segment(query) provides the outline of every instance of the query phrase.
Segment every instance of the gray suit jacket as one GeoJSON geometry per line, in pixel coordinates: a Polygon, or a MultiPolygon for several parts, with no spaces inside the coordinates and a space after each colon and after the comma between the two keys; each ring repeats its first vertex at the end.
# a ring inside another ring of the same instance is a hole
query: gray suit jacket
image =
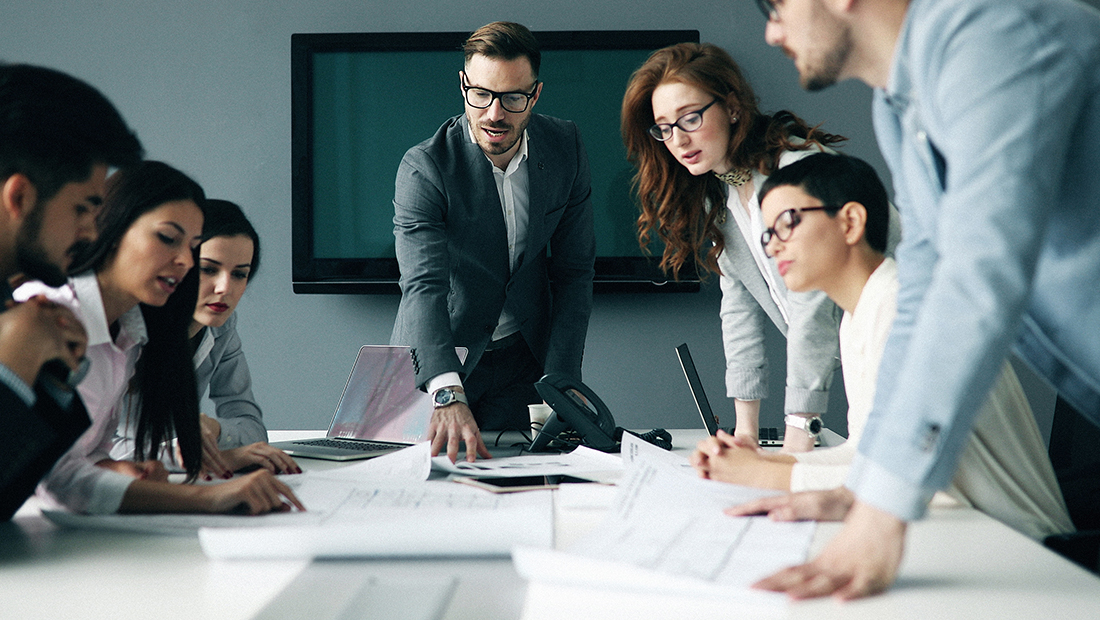
{"type": "Polygon", "coordinates": [[[521,322],[521,333],[546,372],[560,372],[579,378],[592,299],[595,247],[589,170],[586,153],[574,123],[533,113],[528,128],[529,213],[526,246],[514,272],[510,272],[505,223],[490,163],[471,137],[464,114],[448,120],[431,138],[409,150],[401,161],[395,184],[394,230],[402,296],[390,342],[411,347],[417,384],[422,388],[433,376],[452,371],[464,376],[477,365],[505,307],[521,322]],[[460,364],[454,349],[457,345],[470,349],[465,365],[460,364]]]}

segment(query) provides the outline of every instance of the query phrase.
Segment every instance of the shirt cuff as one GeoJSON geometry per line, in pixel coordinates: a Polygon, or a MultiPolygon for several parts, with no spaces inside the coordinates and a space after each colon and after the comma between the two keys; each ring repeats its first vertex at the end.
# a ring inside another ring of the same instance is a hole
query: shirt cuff
{"type": "Polygon", "coordinates": [[[897,476],[888,470],[875,463],[862,454],[857,453],[852,463],[846,484],[860,500],[905,521],[913,521],[923,517],[935,490],[922,487],[897,476]]]}
{"type": "Polygon", "coordinates": [[[457,372],[447,372],[432,378],[427,385],[427,392],[430,394],[443,387],[456,386],[462,387],[462,382],[457,372]]]}
{"type": "Polygon", "coordinates": [[[787,386],[785,394],[784,414],[791,414],[804,413],[823,414],[828,410],[829,390],[817,390],[787,386]]]}
{"type": "Polygon", "coordinates": [[[132,477],[109,470],[104,470],[101,475],[95,482],[94,491],[85,509],[88,514],[113,514],[119,512],[124,495],[129,485],[136,480],[132,477]]]}
{"type": "Polygon", "coordinates": [[[4,364],[0,364],[0,380],[23,400],[28,407],[33,407],[36,401],[36,397],[33,389],[29,386],[16,374],[4,364]]]}
{"type": "Polygon", "coordinates": [[[766,368],[727,367],[725,376],[727,392],[727,397],[746,401],[761,400],[768,396],[768,389],[766,368]]]}

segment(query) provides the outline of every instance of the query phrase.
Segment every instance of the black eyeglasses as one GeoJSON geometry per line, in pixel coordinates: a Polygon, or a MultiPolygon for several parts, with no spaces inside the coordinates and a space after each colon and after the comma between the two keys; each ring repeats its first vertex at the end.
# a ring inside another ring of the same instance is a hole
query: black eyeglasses
{"type": "Polygon", "coordinates": [[[655,139],[662,142],[668,140],[673,136],[673,127],[679,127],[682,131],[689,132],[693,132],[697,130],[702,126],[703,120],[703,113],[720,100],[716,99],[698,110],[684,114],[673,123],[655,124],[648,129],[649,134],[655,139]]]}
{"type": "Polygon", "coordinates": [[[834,213],[840,210],[840,206],[827,206],[817,206],[787,209],[778,216],[773,226],[764,230],[761,235],[760,241],[766,255],[771,256],[766,249],[773,237],[784,242],[789,240],[793,230],[802,222],[801,213],[816,211],[823,211],[834,213]]]}
{"type": "Polygon", "coordinates": [[[478,109],[484,109],[490,107],[494,99],[499,99],[504,110],[513,113],[522,113],[527,109],[538,88],[539,83],[538,79],[530,92],[523,92],[519,91],[502,93],[479,87],[467,85],[468,78],[463,71],[462,77],[463,81],[462,88],[464,92],[466,101],[471,106],[478,109]]]}
{"type": "Polygon", "coordinates": [[[776,6],[773,0],[756,0],[756,4],[768,21],[777,21],[779,18],[776,6]]]}

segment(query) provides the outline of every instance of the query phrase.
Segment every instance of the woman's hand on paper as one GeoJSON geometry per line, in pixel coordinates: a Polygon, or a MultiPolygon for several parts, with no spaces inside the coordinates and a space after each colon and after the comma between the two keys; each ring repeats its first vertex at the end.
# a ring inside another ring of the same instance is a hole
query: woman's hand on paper
{"type": "Polygon", "coordinates": [[[842,600],[859,598],[883,592],[894,582],[903,554],[906,523],[889,513],[857,501],[853,506],[842,530],[826,547],[818,557],[806,564],[785,569],[754,584],[756,588],[786,593],[797,600],[831,595],[842,600]]]}
{"type": "Polygon", "coordinates": [[[264,468],[241,477],[214,485],[201,485],[197,488],[199,492],[206,496],[208,511],[214,513],[242,512],[253,515],[275,512],[285,512],[296,508],[300,511],[307,510],[289,487],[264,468]]]}
{"type": "MultiPolygon", "coordinates": [[[[218,446],[221,429],[220,423],[215,419],[200,413],[200,434],[202,449],[202,455],[200,476],[207,481],[217,478],[228,479],[232,477],[234,468],[223,457],[222,452],[218,446]]],[[[182,465],[183,460],[177,440],[174,447],[175,462],[182,465]]]]}
{"type": "Polygon", "coordinates": [[[465,444],[466,461],[473,462],[477,457],[492,458],[482,439],[478,426],[469,407],[465,403],[457,402],[447,406],[435,409],[430,422],[428,437],[431,444],[431,454],[436,457],[446,445],[446,455],[452,463],[456,461],[460,442],[465,444]]]}
{"type": "Polygon", "coordinates": [[[303,472],[298,465],[289,455],[265,442],[257,442],[247,446],[221,451],[222,460],[234,471],[250,467],[258,467],[276,474],[298,474],[303,472]]]}

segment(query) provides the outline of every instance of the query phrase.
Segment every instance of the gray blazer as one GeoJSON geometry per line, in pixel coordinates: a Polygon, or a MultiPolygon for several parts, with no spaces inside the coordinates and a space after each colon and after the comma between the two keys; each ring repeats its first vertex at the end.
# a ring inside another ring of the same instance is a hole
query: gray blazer
{"type": "Polygon", "coordinates": [[[216,416],[221,426],[219,449],[230,449],[268,440],[267,431],[262,418],[262,412],[253,395],[250,373],[236,328],[237,316],[235,311],[221,327],[207,328],[193,358],[195,366],[195,376],[200,398],[209,390],[209,398],[215,404],[216,416]]]}
{"type": "Polygon", "coordinates": [[[431,378],[448,371],[465,376],[477,365],[505,307],[521,322],[521,333],[546,372],[558,372],[579,378],[592,298],[595,248],[588,159],[575,124],[533,113],[528,129],[529,216],[525,251],[510,274],[505,222],[490,162],[469,136],[468,121],[463,114],[446,121],[433,137],[410,149],[402,159],[395,182],[394,232],[402,295],[390,343],[411,346],[417,385],[423,388],[431,378]],[[457,345],[470,349],[465,365],[460,364],[454,349],[457,345]]]}

